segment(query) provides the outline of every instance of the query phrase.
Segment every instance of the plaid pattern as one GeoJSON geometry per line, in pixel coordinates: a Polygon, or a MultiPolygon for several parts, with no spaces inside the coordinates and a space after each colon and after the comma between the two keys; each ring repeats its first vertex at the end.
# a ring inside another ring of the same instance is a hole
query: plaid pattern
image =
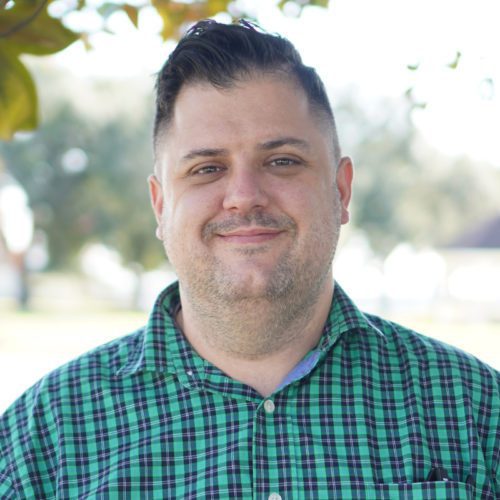
{"type": "Polygon", "coordinates": [[[271,397],[264,401],[254,390],[231,379],[195,353],[171,321],[179,300],[176,284],[160,295],[147,326],[134,334],[109,343],[54,371],[25,393],[1,418],[0,499],[109,499],[214,499],[218,498],[269,499],[337,498],[342,499],[490,499],[499,498],[500,406],[498,374],[469,355],[381,319],[361,313],[337,285],[330,316],[319,344],[271,397]],[[425,481],[432,466],[445,468],[450,481],[425,481]]]}

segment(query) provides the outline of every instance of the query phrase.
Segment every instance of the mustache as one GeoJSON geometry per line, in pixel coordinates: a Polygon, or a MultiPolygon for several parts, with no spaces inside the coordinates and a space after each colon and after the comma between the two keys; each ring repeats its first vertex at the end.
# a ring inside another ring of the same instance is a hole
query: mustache
{"type": "Polygon", "coordinates": [[[284,215],[280,216],[273,216],[269,214],[257,212],[246,216],[232,216],[220,221],[209,222],[204,227],[202,231],[202,238],[207,239],[217,234],[224,234],[243,227],[257,226],[263,228],[269,228],[279,230],[289,230],[294,231],[296,228],[296,223],[289,217],[284,215]]]}

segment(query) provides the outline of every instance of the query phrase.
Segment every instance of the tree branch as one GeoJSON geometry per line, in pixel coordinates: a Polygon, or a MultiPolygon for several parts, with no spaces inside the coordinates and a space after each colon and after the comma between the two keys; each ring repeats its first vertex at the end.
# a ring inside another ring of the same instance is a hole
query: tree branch
{"type": "MultiPolygon", "coordinates": [[[[43,9],[47,3],[47,0],[42,0],[35,10],[25,19],[3,32],[0,32],[0,38],[7,37],[21,30],[35,19],[40,13],[43,9]]],[[[5,6],[8,0],[1,0],[3,8],[5,6]]]]}

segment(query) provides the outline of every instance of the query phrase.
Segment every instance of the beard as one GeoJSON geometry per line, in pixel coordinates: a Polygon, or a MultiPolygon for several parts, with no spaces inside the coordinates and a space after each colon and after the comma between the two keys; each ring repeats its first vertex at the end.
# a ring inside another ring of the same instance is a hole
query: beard
{"type": "MultiPolygon", "coordinates": [[[[273,268],[267,273],[264,286],[254,287],[236,271],[219,257],[211,253],[201,255],[185,250],[168,252],[170,245],[166,242],[166,252],[174,257],[173,263],[178,273],[181,289],[202,324],[206,325],[205,340],[211,345],[239,357],[247,359],[257,359],[281,349],[297,337],[312,316],[314,307],[327,281],[332,279],[332,263],[338,241],[340,229],[340,202],[338,194],[334,198],[333,214],[314,220],[301,243],[297,238],[297,223],[285,215],[277,217],[257,211],[244,217],[232,217],[222,221],[206,223],[202,231],[202,241],[207,243],[218,234],[222,234],[241,227],[254,225],[284,231],[291,243],[282,253],[273,268]]],[[[241,254],[243,267],[245,258],[251,259],[268,250],[264,246],[252,249],[235,249],[241,254]]]]}

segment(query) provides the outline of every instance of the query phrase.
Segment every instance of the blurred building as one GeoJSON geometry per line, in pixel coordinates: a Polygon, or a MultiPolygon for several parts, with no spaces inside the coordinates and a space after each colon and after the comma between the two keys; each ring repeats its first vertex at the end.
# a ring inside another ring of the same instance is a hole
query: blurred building
{"type": "Polygon", "coordinates": [[[440,249],[440,253],[446,261],[447,298],[461,316],[480,320],[484,319],[500,321],[500,214],[466,231],[444,248],[440,249]]]}
{"type": "Polygon", "coordinates": [[[385,259],[376,256],[371,249],[368,241],[362,233],[352,234],[342,246],[334,264],[334,275],[365,311],[391,316],[409,315],[425,319],[431,318],[448,321],[483,322],[500,321],[500,214],[466,231],[448,245],[438,248],[416,248],[407,242],[398,244],[385,259]]]}

